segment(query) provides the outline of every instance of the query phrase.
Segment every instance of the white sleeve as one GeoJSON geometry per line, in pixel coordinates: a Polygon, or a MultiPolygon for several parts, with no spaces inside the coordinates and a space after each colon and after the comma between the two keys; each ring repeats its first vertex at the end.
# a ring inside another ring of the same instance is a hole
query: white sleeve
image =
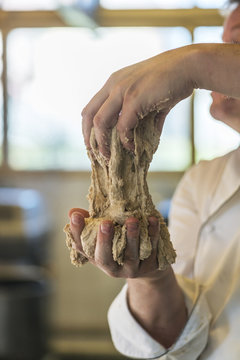
{"type": "Polygon", "coordinates": [[[172,347],[167,349],[162,346],[149,335],[139,324],[134,318],[130,312],[127,303],[127,285],[125,285],[110,307],[108,314],[108,318],[112,339],[115,346],[118,351],[126,356],[134,358],[149,359],[176,360],[195,360],[202,352],[207,344],[209,324],[211,316],[207,303],[203,294],[200,289],[196,289],[196,285],[190,280],[183,278],[178,278],[179,284],[183,288],[189,315],[189,319],[178,339],[172,347]],[[196,297],[196,290],[198,294],[196,297]]]}
{"type": "Polygon", "coordinates": [[[199,191],[196,190],[199,180],[199,172],[201,172],[201,166],[198,165],[193,167],[185,173],[178,186],[171,202],[171,206],[169,218],[169,227],[170,237],[177,254],[176,263],[172,265],[175,273],[180,274],[189,278],[193,278],[193,273],[196,251],[198,235],[201,224],[201,215],[199,211],[200,206],[199,201],[199,191]]]}

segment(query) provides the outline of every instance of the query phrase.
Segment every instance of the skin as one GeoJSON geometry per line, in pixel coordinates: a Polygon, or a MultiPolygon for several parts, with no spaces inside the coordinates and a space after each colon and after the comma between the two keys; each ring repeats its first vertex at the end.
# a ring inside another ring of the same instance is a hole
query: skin
{"type": "MultiPolygon", "coordinates": [[[[99,228],[96,244],[94,259],[89,258],[90,263],[96,266],[108,275],[112,277],[119,277],[126,278],[128,283],[128,302],[129,308],[135,318],[151,335],[156,340],[167,348],[173,344],[179,335],[187,320],[187,313],[182,292],[178,285],[171,267],[170,266],[164,271],[158,271],[157,254],[157,241],[159,233],[159,227],[158,220],[154,217],[149,217],[149,234],[152,244],[153,250],[151,256],[147,259],[143,261],[139,261],[139,223],[136,218],[132,217],[126,220],[127,232],[127,246],[125,252],[124,265],[120,266],[112,259],[112,251],[113,225],[111,221],[106,221],[102,222],[99,228]]],[[[84,218],[89,216],[88,212],[82,209],[74,208],[69,211],[70,223],[71,230],[79,252],[86,256],[82,248],[81,241],[81,233],[84,227],[84,218]]]]}
{"type": "Polygon", "coordinates": [[[106,158],[110,158],[109,143],[109,136],[112,128],[116,125],[124,147],[132,151],[134,150],[133,135],[133,130],[140,118],[152,110],[158,110],[159,116],[159,124],[163,124],[166,116],[173,106],[191,94],[194,88],[201,88],[224,94],[231,97],[240,98],[240,48],[239,44],[231,44],[196,44],[183,47],[166,52],[141,62],[122,69],[112,74],[103,87],[92,99],[82,111],[82,125],[85,144],[90,149],[89,141],[91,129],[94,125],[96,138],[100,151],[106,158]]]}
{"type": "MultiPolygon", "coordinates": [[[[103,87],[90,102],[83,111],[83,130],[86,146],[90,148],[89,137],[92,126],[94,126],[99,148],[106,157],[110,156],[108,146],[108,134],[116,123],[123,145],[133,151],[132,131],[139,118],[152,109],[159,109],[159,127],[162,127],[166,115],[175,104],[192,93],[194,88],[204,88],[212,91],[213,103],[211,107],[211,112],[213,116],[239,131],[240,115],[239,107],[240,101],[231,97],[240,97],[240,47],[236,44],[198,44],[170,51],[129,67],[123,69],[113,74],[103,87]]],[[[187,320],[187,313],[182,292],[178,285],[172,269],[170,265],[165,271],[159,271],[156,256],[156,248],[159,229],[158,220],[153,217],[149,218],[149,234],[153,248],[152,256],[143,261],[139,261],[138,251],[139,239],[139,224],[137,219],[132,217],[126,220],[127,232],[127,244],[124,265],[119,267],[113,260],[111,247],[113,235],[113,225],[110,220],[102,222],[99,228],[94,259],[88,260],[110,276],[127,278],[128,287],[128,305],[131,312],[136,319],[154,339],[167,348],[174,343],[185,325],[187,320]]],[[[69,212],[71,230],[79,252],[86,256],[83,251],[81,243],[81,233],[84,227],[84,218],[90,216],[86,210],[75,208],[69,212]]],[[[240,5],[225,22],[223,39],[226,43],[238,40],[240,36],[240,5]]]]}
{"type": "MultiPolygon", "coordinates": [[[[211,114],[214,118],[223,122],[238,132],[240,132],[240,100],[230,97],[224,95],[216,92],[212,92],[211,95],[213,100],[210,109],[211,114]]],[[[230,43],[240,44],[240,4],[230,15],[226,20],[224,24],[224,29],[222,37],[223,42],[230,43]]]]}

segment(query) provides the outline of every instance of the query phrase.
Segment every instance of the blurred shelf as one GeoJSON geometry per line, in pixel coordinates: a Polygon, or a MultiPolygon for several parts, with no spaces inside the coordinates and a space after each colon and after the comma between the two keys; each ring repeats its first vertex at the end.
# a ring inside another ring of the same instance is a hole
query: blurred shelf
{"type": "Polygon", "coordinates": [[[128,358],[118,353],[109,339],[104,336],[92,337],[88,337],[73,335],[75,336],[60,336],[56,337],[50,341],[50,347],[52,355],[47,356],[42,360],[79,360],[77,359],[86,360],[123,360],[128,358]]]}

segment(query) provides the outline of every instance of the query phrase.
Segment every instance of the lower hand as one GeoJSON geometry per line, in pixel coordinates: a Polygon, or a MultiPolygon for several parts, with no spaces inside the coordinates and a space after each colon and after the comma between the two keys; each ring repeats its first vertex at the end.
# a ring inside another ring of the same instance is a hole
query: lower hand
{"type": "Polygon", "coordinates": [[[69,211],[70,223],[70,227],[76,246],[76,250],[89,259],[89,262],[96,266],[110,276],[114,277],[129,278],[145,278],[154,279],[160,277],[163,272],[158,270],[157,252],[157,248],[159,236],[159,226],[158,219],[154,217],[149,217],[149,235],[152,245],[152,252],[149,258],[142,261],[139,260],[139,223],[138,219],[131,217],[126,220],[127,234],[127,244],[124,256],[124,265],[119,265],[113,260],[112,251],[112,243],[114,232],[114,226],[111,220],[104,220],[100,225],[98,231],[96,242],[95,254],[94,259],[90,258],[84,253],[81,241],[81,234],[85,225],[84,218],[89,216],[88,211],[78,208],[74,208],[69,211]]]}

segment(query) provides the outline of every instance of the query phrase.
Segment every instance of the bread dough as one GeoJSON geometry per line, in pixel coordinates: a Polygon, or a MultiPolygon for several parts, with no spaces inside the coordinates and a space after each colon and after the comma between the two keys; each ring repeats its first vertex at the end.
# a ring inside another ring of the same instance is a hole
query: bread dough
{"type": "MultiPolygon", "coordinates": [[[[148,233],[148,216],[154,216],[159,219],[160,227],[158,246],[158,261],[160,269],[164,269],[166,265],[174,262],[176,255],[171,243],[168,230],[162,216],[154,207],[148,188],[146,179],[148,169],[154,153],[158,147],[160,134],[156,128],[155,119],[157,114],[156,111],[149,114],[139,122],[138,126],[134,130],[135,154],[124,149],[120,141],[116,128],[113,128],[111,136],[111,157],[108,164],[106,160],[98,150],[98,147],[95,139],[94,128],[92,128],[90,140],[92,151],[88,153],[91,160],[92,168],[91,184],[88,196],[90,217],[85,219],[85,226],[81,236],[81,240],[84,251],[88,258],[94,258],[96,238],[99,225],[102,220],[112,220],[114,224],[114,236],[112,246],[113,259],[121,266],[124,262],[124,251],[127,245],[125,220],[131,216],[138,218],[140,223],[140,239],[139,256],[140,260],[144,260],[150,256],[152,249],[151,243],[148,233]]],[[[72,263],[78,266],[84,264],[88,259],[75,250],[74,241],[68,223],[64,230],[67,236],[67,245],[71,252],[71,259],[72,263]]]]}

